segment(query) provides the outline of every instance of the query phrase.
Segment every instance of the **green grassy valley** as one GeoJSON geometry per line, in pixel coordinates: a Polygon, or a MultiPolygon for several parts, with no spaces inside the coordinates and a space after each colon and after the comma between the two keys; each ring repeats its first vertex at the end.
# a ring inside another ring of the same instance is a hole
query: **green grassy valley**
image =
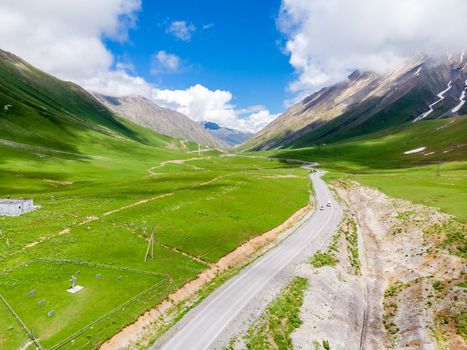
{"type": "Polygon", "coordinates": [[[467,0],[397,1],[216,1],[208,2],[129,0],[83,1],[0,1],[0,350],[258,350],[467,349],[466,295],[467,219],[467,0]]]}
{"type": "Polygon", "coordinates": [[[0,217],[0,292],[6,303],[0,304],[0,349],[35,348],[30,341],[31,333],[45,349],[78,348],[94,349],[137,317],[163,300],[171,293],[247,240],[280,224],[309,201],[310,185],[306,170],[276,161],[236,156],[227,157],[215,150],[198,153],[196,144],[163,136],[113,115],[81,88],[58,80],[39,71],[11,55],[4,53],[0,65],[0,198],[32,198],[39,209],[18,217],[0,217]],[[150,233],[154,229],[154,258],[144,261],[150,233]],[[72,274],[84,289],[76,294],[67,294],[72,274]],[[29,331],[24,330],[11,310],[17,314],[29,331]]]}
{"type": "Polygon", "coordinates": [[[158,134],[111,113],[90,94],[76,85],[61,81],[40,71],[13,55],[0,51],[0,198],[33,198],[37,209],[18,217],[0,217],[0,294],[2,298],[0,325],[0,348],[96,349],[106,340],[229,253],[248,240],[281,224],[295,212],[308,204],[311,191],[308,171],[286,159],[299,159],[317,163],[327,171],[326,180],[350,179],[381,190],[391,196],[438,208],[462,221],[467,221],[467,171],[466,154],[467,116],[459,117],[389,125],[372,128],[362,135],[339,133],[336,137],[322,138],[331,142],[313,146],[305,136],[287,148],[264,152],[227,153],[212,149],[199,150],[195,143],[158,134]],[[84,289],[76,294],[67,293],[72,274],[84,289]],[[151,232],[154,232],[154,257],[144,261],[151,232]]]}
{"type": "Polygon", "coordinates": [[[305,148],[291,149],[263,152],[264,154],[279,157],[300,159],[319,162],[322,167],[330,172],[325,176],[330,179],[348,178],[378,189],[393,197],[405,199],[432,207],[437,207],[463,221],[467,221],[467,146],[466,142],[467,128],[467,116],[425,121],[413,124],[409,123],[368,135],[347,139],[340,142],[305,148]],[[425,147],[422,151],[407,154],[403,153],[425,147]]]}
{"type": "MultiPolygon", "coordinates": [[[[326,176],[329,180],[347,178],[378,188],[389,195],[436,207],[465,221],[467,209],[465,147],[467,117],[426,121],[415,124],[406,124],[372,134],[314,147],[254,153],[265,158],[249,157],[250,153],[227,156],[214,150],[198,154],[196,144],[163,136],[113,115],[94,103],[92,97],[47,75],[48,86],[36,90],[73,91],[73,105],[62,93],[54,97],[63,107],[46,112],[40,106],[41,92],[2,88],[1,103],[12,106],[1,111],[0,168],[0,197],[32,197],[40,209],[19,217],[0,217],[0,257],[1,261],[0,292],[44,348],[94,348],[212,264],[247,240],[278,225],[309,201],[310,187],[305,171],[291,162],[266,160],[268,156],[316,161],[329,172],[326,176]],[[76,275],[85,289],[76,295],[66,293],[71,275],[76,275]],[[154,259],[143,261],[151,228],[155,231],[154,259]],[[421,153],[403,153],[423,146],[421,153]]],[[[29,337],[6,306],[2,304],[1,348],[15,348],[27,343],[29,337]]],[[[41,84],[40,71],[33,71],[30,85],[41,84]]],[[[19,72],[11,71],[11,80],[18,79],[19,72]]]]}
{"type": "MultiPolygon", "coordinates": [[[[23,169],[20,161],[14,162],[16,174],[4,177],[2,183],[14,190],[7,193],[18,197],[32,197],[42,208],[19,217],[0,219],[2,234],[1,248],[2,270],[0,277],[0,291],[45,347],[50,348],[147,289],[138,302],[86,330],[85,336],[79,336],[73,344],[94,347],[145,310],[153,306],[201,271],[248,239],[277,226],[294,212],[307,203],[309,182],[303,169],[288,169],[278,162],[262,161],[232,157],[214,157],[158,168],[158,175],[149,175],[144,168],[138,174],[127,174],[105,162],[103,172],[91,165],[77,164],[80,176],[54,177],[53,165],[39,174],[30,171],[31,161],[23,169]],[[78,282],[86,288],[78,297],[79,303],[71,296],[67,296],[68,279],[79,270],[78,282]],[[150,226],[155,228],[155,259],[143,262],[150,226]],[[268,178],[280,174],[295,174],[297,178],[268,178]],[[55,309],[56,314],[49,318],[46,313],[55,309]],[[32,289],[37,291],[32,297],[27,295],[32,289]],[[45,299],[44,305],[37,303],[45,299]]],[[[5,325],[6,332],[1,338],[9,340],[3,346],[17,346],[28,339],[26,335],[5,325]]],[[[115,157],[113,161],[124,161],[115,157]]]]}

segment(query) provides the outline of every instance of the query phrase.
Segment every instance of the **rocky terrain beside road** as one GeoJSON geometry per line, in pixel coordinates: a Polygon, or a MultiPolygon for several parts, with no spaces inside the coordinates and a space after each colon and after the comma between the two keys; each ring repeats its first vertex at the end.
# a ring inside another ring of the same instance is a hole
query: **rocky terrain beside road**
{"type": "Polygon", "coordinates": [[[466,308],[465,249],[466,227],[449,216],[434,209],[387,197],[381,192],[354,183],[341,181],[334,183],[334,188],[342,199],[347,210],[345,218],[327,251],[309,264],[300,266],[296,274],[308,278],[309,284],[301,311],[302,324],[292,335],[295,349],[320,349],[324,341],[329,343],[331,349],[466,349],[466,308]]]}

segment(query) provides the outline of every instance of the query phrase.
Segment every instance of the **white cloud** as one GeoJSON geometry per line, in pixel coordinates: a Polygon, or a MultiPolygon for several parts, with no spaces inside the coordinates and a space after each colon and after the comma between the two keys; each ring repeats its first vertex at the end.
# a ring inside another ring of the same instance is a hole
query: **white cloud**
{"type": "Polygon", "coordinates": [[[218,123],[219,125],[249,132],[256,132],[274,119],[277,115],[272,114],[264,108],[258,111],[258,106],[237,110],[231,102],[232,98],[232,94],[228,91],[220,90],[210,90],[199,84],[184,90],[168,90],[154,89],[150,97],[154,102],[162,106],[175,110],[188,116],[195,121],[210,121],[218,123]],[[245,117],[241,117],[241,115],[253,111],[257,111],[245,117]]]}
{"type": "Polygon", "coordinates": [[[155,74],[167,72],[175,72],[179,70],[181,60],[177,55],[168,53],[162,49],[154,55],[151,65],[151,74],[155,74]]]}
{"type": "Polygon", "coordinates": [[[184,41],[190,41],[194,32],[196,31],[196,27],[191,23],[187,23],[186,21],[172,21],[166,31],[168,33],[172,34],[176,39],[184,41]]]}
{"type": "Polygon", "coordinates": [[[213,23],[209,23],[204,25],[203,24],[202,29],[206,30],[211,28],[214,27],[215,24],[213,23]]]}
{"type": "Polygon", "coordinates": [[[290,90],[299,93],[314,91],[318,88],[343,79],[352,69],[383,71],[392,68],[411,56],[422,52],[435,55],[444,54],[448,51],[459,51],[467,47],[467,1],[463,0],[324,0],[283,0],[278,21],[280,30],[288,36],[285,51],[290,54],[290,63],[296,70],[298,77],[290,86],[290,90]]]}
{"type": "Polygon", "coordinates": [[[251,114],[245,121],[245,129],[250,132],[256,132],[260,130],[270,123],[276,118],[280,115],[280,113],[276,114],[272,114],[267,110],[261,110],[261,111],[251,114]]]}
{"type": "Polygon", "coordinates": [[[101,41],[103,37],[121,41],[126,39],[128,30],[136,23],[136,14],[141,5],[140,0],[81,0],[77,1],[47,0],[36,1],[20,0],[1,0],[0,5],[0,47],[5,50],[11,51],[44,70],[66,80],[78,80],[91,78],[107,70],[112,63],[113,56],[101,41]]]}
{"type": "MultiPolygon", "coordinates": [[[[144,96],[163,106],[175,109],[198,121],[215,121],[221,125],[242,130],[255,131],[262,125],[261,115],[267,120],[271,119],[269,112],[258,115],[263,110],[257,107],[238,111],[232,103],[232,95],[229,91],[211,90],[201,85],[196,85],[184,90],[166,90],[157,88],[135,74],[135,67],[124,56],[122,62],[114,62],[114,56],[105,46],[102,39],[107,38],[123,41],[127,38],[128,30],[135,25],[137,13],[141,6],[140,0],[43,0],[39,1],[19,0],[1,0],[0,5],[0,48],[14,53],[41,69],[62,79],[74,81],[89,90],[112,96],[139,95],[144,96]],[[252,112],[250,116],[244,115],[252,112]]],[[[155,57],[165,70],[175,70],[180,68],[180,59],[176,56],[160,50],[155,57]]],[[[186,24],[189,35],[196,29],[186,24]]]]}
{"type": "Polygon", "coordinates": [[[254,105],[241,109],[239,109],[238,112],[240,114],[248,114],[257,112],[261,111],[266,110],[266,107],[262,105],[254,105]]]}
{"type": "Polygon", "coordinates": [[[118,70],[134,73],[136,72],[136,68],[134,64],[130,62],[117,62],[115,69],[118,70]]]}
{"type": "Polygon", "coordinates": [[[83,87],[90,91],[112,96],[119,96],[138,95],[150,98],[154,87],[148,83],[141,77],[129,75],[125,70],[115,70],[113,71],[107,71],[100,73],[94,77],[81,82],[80,83],[83,87]]]}

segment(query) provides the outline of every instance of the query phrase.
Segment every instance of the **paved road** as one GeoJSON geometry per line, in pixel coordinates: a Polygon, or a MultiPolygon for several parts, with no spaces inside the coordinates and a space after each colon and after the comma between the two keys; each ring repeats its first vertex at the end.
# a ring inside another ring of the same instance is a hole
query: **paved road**
{"type": "Polygon", "coordinates": [[[319,172],[314,174],[310,175],[314,185],[317,204],[317,210],[289,236],[280,243],[233,278],[229,283],[215,291],[212,295],[186,314],[172,332],[169,338],[155,344],[151,349],[178,350],[187,349],[194,350],[209,349],[216,340],[234,319],[240,315],[250,301],[262,292],[276,275],[289,265],[295,263],[298,257],[302,256],[305,249],[312,255],[334,232],[341,218],[342,211],[331,195],[319,172]],[[325,206],[329,199],[332,203],[331,207],[325,206]],[[319,209],[320,205],[324,205],[324,210],[319,209]]]}

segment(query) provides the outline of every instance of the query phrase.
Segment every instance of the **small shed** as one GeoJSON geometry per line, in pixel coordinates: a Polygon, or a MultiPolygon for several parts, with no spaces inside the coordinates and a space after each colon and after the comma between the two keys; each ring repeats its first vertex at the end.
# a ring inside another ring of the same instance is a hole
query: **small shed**
{"type": "Polygon", "coordinates": [[[17,216],[34,210],[33,199],[24,199],[23,198],[17,199],[8,199],[10,198],[2,199],[0,197],[0,216],[17,216]]]}

